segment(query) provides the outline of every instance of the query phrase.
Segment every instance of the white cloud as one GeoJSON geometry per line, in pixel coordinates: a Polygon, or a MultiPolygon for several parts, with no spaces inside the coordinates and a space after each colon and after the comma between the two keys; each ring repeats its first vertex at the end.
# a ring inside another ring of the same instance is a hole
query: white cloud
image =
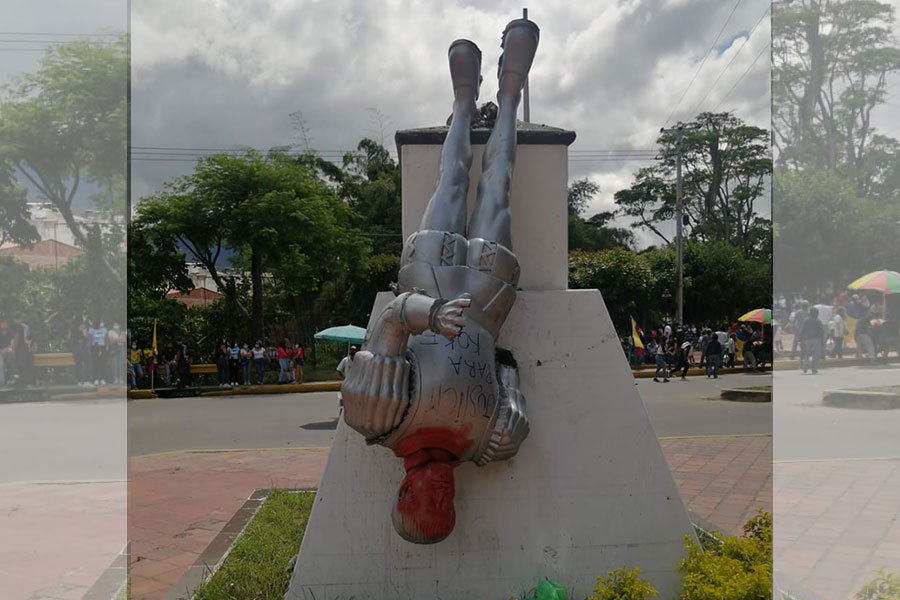
{"type": "MultiPolygon", "coordinates": [[[[442,124],[452,104],[445,52],[452,40],[462,37],[474,40],[483,50],[482,102],[494,97],[500,36],[506,22],[521,15],[521,4],[505,0],[472,4],[463,1],[389,0],[271,1],[251,0],[135,0],[132,4],[133,62],[133,144],[142,146],[229,147],[236,145],[267,147],[289,143],[293,136],[287,114],[299,109],[308,123],[314,149],[352,149],[362,137],[373,134],[372,107],[381,112],[390,128],[384,141],[391,150],[393,130],[442,124]]],[[[637,0],[619,1],[596,0],[579,3],[547,1],[529,7],[529,15],[541,28],[541,42],[530,80],[532,121],[575,130],[578,137],[570,150],[653,149],[657,134],[733,5],[715,0],[637,0]]],[[[748,122],[768,127],[768,61],[761,58],[720,109],[733,109],[748,122]]],[[[602,184],[591,210],[611,210],[613,192],[631,183],[631,174],[643,163],[570,162],[570,180],[588,176],[602,184]]],[[[768,23],[763,24],[702,104],[700,111],[717,103],[768,40],[768,23]]],[[[732,57],[743,38],[738,38],[720,55],[710,56],[674,118],[685,118],[732,57]]],[[[190,163],[134,162],[135,190],[156,190],[163,181],[190,168],[190,163]]],[[[728,39],[751,28],[768,3],[758,0],[736,10],[722,37],[728,39]]]]}

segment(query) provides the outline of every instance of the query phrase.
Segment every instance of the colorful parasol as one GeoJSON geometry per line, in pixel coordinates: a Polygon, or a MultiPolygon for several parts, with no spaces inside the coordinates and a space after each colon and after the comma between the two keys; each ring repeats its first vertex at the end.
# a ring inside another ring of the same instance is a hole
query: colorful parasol
{"type": "Polygon", "coordinates": [[[749,311],[737,319],[739,321],[749,321],[770,324],[772,323],[772,313],[771,309],[760,308],[749,311]]]}
{"type": "Polygon", "coordinates": [[[900,273],[888,270],[879,270],[867,274],[857,279],[848,285],[848,289],[857,290],[874,290],[882,292],[886,294],[900,293],[900,273]]]}

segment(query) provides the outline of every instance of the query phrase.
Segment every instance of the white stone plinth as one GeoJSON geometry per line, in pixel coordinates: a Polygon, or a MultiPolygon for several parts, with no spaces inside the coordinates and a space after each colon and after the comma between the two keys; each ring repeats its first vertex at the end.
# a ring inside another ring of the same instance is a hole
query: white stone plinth
{"type": "MultiPolygon", "coordinates": [[[[642,402],[600,294],[590,290],[521,292],[504,326],[498,345],[512,350],[518,362],[532,432],[514,459],[480,468],[468,463],[457,468],[456,527],[450,536],[438,544],[426,546],[407,543],[391,527],[390,512],[404,473],[401,461],[381,446],[367,447],[360,435],[340,421],[286,598],[293,600],[500,600],[523,595],[545,576],[559,582],[578,599],[589,595],[597,576],[622,566],[638,566],[665,599],[677,597],[680,579],[676,566],[683,554],[683,536],[691,532],[690,522],[642,402]]],[[[392,295],[380,294],[373,315],[392,295]]]]}
{"type": "MultiPolygon", "coordinates": [[[[512,241],[521,269],[519,285],[522,289],[541,290],[566,289],[568,273],[567,262],[567,146],[563,144],[519,144],[511,187],[512,241]]],[[[402,228],[404,239],[419,229],[420,222],[438,181],[441,144],[426,145],[404,145],[400,147],[400,161],[402,173],[402,228]]],[[[474,210],[477,185],[481,175],[481,164],[484,144],[473,144],[473,159],[468,197],[468,216],[474,210]]]]}

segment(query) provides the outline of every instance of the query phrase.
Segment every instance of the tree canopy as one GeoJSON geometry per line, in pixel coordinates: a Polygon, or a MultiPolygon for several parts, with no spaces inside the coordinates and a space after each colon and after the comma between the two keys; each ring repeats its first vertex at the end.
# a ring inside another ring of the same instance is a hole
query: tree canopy
{"type": "MultiPolygon", "coordinates": [[[[730,113],[703,113],[685,127],[682,146],[683,211],[687,218],[685,232],[686,237],[704,241],[724,241],[740,249],[745,255],[767,260],[766,250],[769,246],[770,221],[759,215],[756,203],[767,195],[766,185],[772,170],[768,132],[764,129],[749,125],[730,113]]],[[[660,147],[660,159],[653,165],[639,169],[635,174],[635,181],[629,188],[616,192],[615,200],[621,214],[635,219],[634,224],[653,233],[665,243],[673,241],[662,231],[661,224],[674,219],[676,206],[676,133],[667,130],[656,140],[660,147]]]]}

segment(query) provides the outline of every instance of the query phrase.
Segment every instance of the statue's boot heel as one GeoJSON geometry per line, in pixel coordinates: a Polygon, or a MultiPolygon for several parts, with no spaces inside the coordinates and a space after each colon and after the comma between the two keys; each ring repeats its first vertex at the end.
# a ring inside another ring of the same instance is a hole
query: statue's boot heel
{"type": "Polygon", "coordinates": [[[481,50],[470,40],[460,39],[453,42],[449,47],[448,54],[451,76],[455,98],[460,99],[470,98],[474,101],[478,98],[480,84],[482,79],[480,74],[481,64],[481,50]]]}
{"type": "Polygon", "coordinates": [[[539,39],[539,27],[533,22],[526,19],[518,19],[510,22],[504,30],[501,46],[504,51],[500,58],[498,69],[499,88],[498,97],[518,94],[524,86],[535,55],[539,39]]]}

